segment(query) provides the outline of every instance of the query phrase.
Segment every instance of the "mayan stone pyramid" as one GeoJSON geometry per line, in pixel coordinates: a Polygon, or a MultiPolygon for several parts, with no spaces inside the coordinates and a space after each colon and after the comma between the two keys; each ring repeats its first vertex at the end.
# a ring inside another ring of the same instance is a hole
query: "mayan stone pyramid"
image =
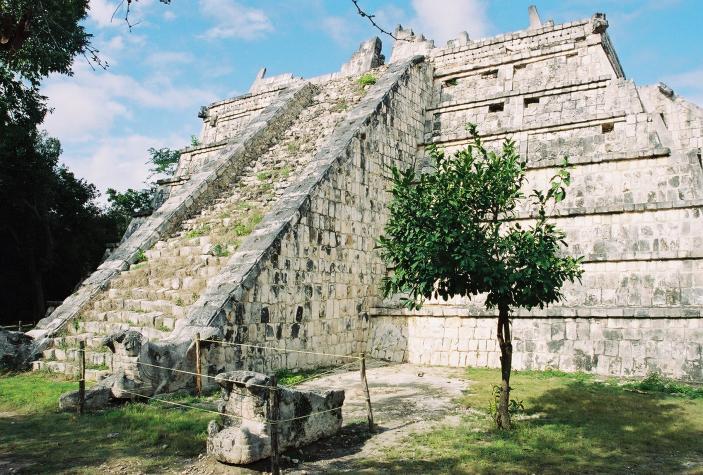
{"type": "MultiPolygon", "coordinates": [[[[227,343],[202,342],[203,372],[212,375],[235,369],[301,368],[336,364],[335,357],[253,348],[249,345],[349,355],[362,352],[391,361],[460,366],[499,367],[494,315],[485,311],[479,301],[430,302],[420,311],[403,310],[396,299],[383,299],[378,288],[386,269],[375,247],[387,217],[389,166],[423,167],[426,144],[434,143],[451,151],[468,144],[467,122],[475,123],[489,147],[512,137],[529,164],[528,187],[543,187],[566,154],[573,166],[568,198],[554,209],[554,221],[568,233],[569,253],[585,257],[583,284],[568,287],[566,302],[543,310],[517,311],[514,320],[514,368],[551,368],[623,376],[659,371],[675,378],[703,381],[703,228],[702,109],[682,99],[664,84],[640,88],[626,78],[608,34],[605,14],[560,25],[541,21],[533,8],[526,30],[474,41],[465,32],[444,47],[399,26],[390,61],[384,61],[379,38],[365,42],[339,72],[310,79],[284,75],[267,78],[263,69],[247,94],[211,104],[199,111],[204,123],[199,145],[184,150],[175,176],[161,183],[161,205],[148,217],[134,222],[129,235],[72,296],[30,332],[43,352],[33,366],[72,373],[78,341],[86,342],[89,376],[102,381],[115,397],[127,397],[119,390],[133,388],[146,394],[193,386],[193,377],[156,367],[194,371],[194,337],[227,343]],[[361,74],[376,80],[374,84],[360,85],[361,74]]],[[[518,219],[532,219],[527,208],[518,219]]]]}

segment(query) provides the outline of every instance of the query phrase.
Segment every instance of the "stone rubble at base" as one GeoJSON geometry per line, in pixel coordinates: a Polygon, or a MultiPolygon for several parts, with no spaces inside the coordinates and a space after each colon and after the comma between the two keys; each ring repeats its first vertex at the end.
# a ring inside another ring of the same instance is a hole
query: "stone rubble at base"
{"type": "MultiPolygon", "coordinates": [[[[703,111],[664,85],[641,87],[626,79],[608,34],[605,14],[558,25],[538,20],[534,14],[529,29],[473,41],[464,32],[442,49],[421,35],[399,27],[396,33],[408,41],[397,42],[388,65],[382,66],[378,39],[365,42],[341,72],[306,80],[289,75],[267,78],[262,70],[248,94],[212,104],[204,109],[201,144],[184,150],[175,178],[164,185],[164,203],[54,312],[30,333],[45,356],[33,366],[71,372],[76,341],[86,340],[95,378],[121,369],[129,380],[128,367],[100,345],[104,336],[130,328],[141,333],[149,345],[130,362],[163,363],[193,371],[192,336],[292,350],[308,350],[348,355],[365,351],[378,358],[424,364],[498,367],[494,314],[482,309],[481,300],[430,302],[419,312],[405,312],[394,299],[383,300],[378,287],[387,270],[375,247],[387,217],[389,167],[425,166],[424,147],[431,142],[451,152],[469,143],[465,123],[477,123],[486,144],[497,147],[506,138],[514,139],[529,164],[529,187],[543,187],[566,154],[573,166],[568,198],[553,210],[555,222],[567,232],[568,252],[585,257],[583,285],[568,285],[565,302],[542,310],[517,310],[514,318],[515,368],[579,370],[614,376],[641,376],[653,371],[684,380],[703,380],[703,167],[703,111]],[[355,80],[373,66],[376,84],[362,88],[355,80]],[[247,224],[254,228],[250,234],[236,232],[247,224]],[[249,221],[255,210],[262,221],[249,221]]],[[[342,363],[335,357],[209,343],[203,349],[204,369],[210,377],[231,370],[271,371],[281,368],[305,368],[342,363]]],[[[136,377],[141,391],[192,387],[192,378],[136,377]]],[[[529,223],[532,211],[525,207],[518,218],[529,223]]]]}

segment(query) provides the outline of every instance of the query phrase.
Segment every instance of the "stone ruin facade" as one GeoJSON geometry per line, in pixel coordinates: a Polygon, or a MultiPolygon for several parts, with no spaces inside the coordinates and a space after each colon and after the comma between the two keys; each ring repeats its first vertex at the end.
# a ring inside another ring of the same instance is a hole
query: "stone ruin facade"
{"type": "MultiPolygon", "coordinates": [[[[542,188],[566,154],[573,165],[569,197],[555,208],[553,218],[568,234],[568,252],[585,257],[583,284],[566,288],[566,302],[541,310],[517,310],[514,316],[514,368],[576,370],[616,376],[641,376],[653,371],[684,380],[703,381],[703,167],[703,111],[662,84],[642,88],[627,80],[607,32],[605,14],[563,24],[542,22],[534,9],[527,29],[475,41],[462,32],[444,48],[400,26],[389,64],[384,64],[378,38],[366,42],[340,72],[306,80],[289,75],[267,77],[262,69],[248,94],[211,104],[199,111],[204,123],[199,145],[184,150],[175,176],[162,182],[162,202],[69,298],[31,332],[38,356],[33,367],[72,372],[77,341],[86,340],[89,377],[99,379],[110,373],[111,392],[118,398],[121,388],[153,393],[193,386],[192,378],[164,370],[147,370],[143,363],[193,371],[193,336],[230,343],[203,342],[203,371],[210,377],[231,370],[271,371],[280,368],[305,368],[340,363],[333,357],[231,345],[237,343],[348,355],[365,351],[376,358],[424,364],[499,367],[494,314],[485,310],[479,301],[428,302],[420,311],[406,311],[393,299],[384,300],[378,287],[387,270],[374,246],[387,218],[389,167],[423,167],[425,145],[433,143],[451,152],[469,143],[465,123],[475,122],[489,147],[512,137],[529,164],[529,186],[542,188]],[[113,337],[113,351],[103,345],[105,337],[128,330],[139,335],[127,350],[113,337]],[[356,79],[367,72],[377,77],[375,85],[361,87],[356,79]]],[[[526,208],[518,219],[531,220],[526,208]]]]}

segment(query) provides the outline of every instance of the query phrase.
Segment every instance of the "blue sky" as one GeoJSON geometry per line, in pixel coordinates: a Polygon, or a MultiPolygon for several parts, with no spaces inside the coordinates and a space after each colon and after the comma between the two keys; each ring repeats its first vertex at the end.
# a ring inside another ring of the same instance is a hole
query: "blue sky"
{"type": "MultiPolygon", "coordinates": [[[[155,0],[140,0],[130,17],[136,25],[130,32],[120,11],[111,19],[119,0],[90,0],[91,12],[86,24],[102,57],[110,64],[108,71],[93,71],[84,59],[76,59],[74,76],[54,76],[45,81],[43,91],[54,110],[45,123],[48,132],[62,141],[64,162],[78,175],[97,185],[102,192],[109,187],[120,189],[143,187],[148,175],[146,163],[148,147],[180,147],[187,144],[192,134],[199,135],[202,121],[196,117],[200,105],[246,92],[260,67],[267,67],[269,75],[290,72],[297,76],[309,77],[338,70],[363,40],[379,33],[357,14],[351,0],[175,0],[167,7],[155,0]]],[[[360,0],[361,6],[377,15],[377,21],[390,30],[400,23],[426,35],[440,46],[464,29],[474,39],[526,28],[528,4],[536,3],[543,19],[553,19],[558,23],[589,17],[596,11],[607,13],[610,24],[609,32],[628,77],[640,85],[664,81],[678,93],[703,106],[703,43],[700,36],[703,23],[703,0],[544,0],[360,0]]],[[[383,36],[385,56],[390,57],[392,39],[383,36]]]]}

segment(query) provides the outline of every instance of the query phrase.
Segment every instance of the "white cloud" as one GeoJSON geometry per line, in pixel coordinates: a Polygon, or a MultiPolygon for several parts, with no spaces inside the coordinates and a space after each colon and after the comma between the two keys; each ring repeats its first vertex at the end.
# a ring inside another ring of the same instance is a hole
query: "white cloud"
{"type": "Polygon", "coordinates": [[[93,20],[100,27],[105,27],[114,26],[121,23],[121,19],[115,12],[118,6],[118,3],[107,0],[90,0],[89,5],[89,18],[93,20]]]}
{"type": "Polygon", "coordinates": [[[215,25],[204,33],[203,37],[209,39],[238,38],[250,40],[262,37],[267,33],[273,31],[273,26],[266,13],[262,10],[241,5],[233,0],[200,0],[200,8],[204,16],[214,21],[215,25]]]}
{"type": "Polygon", "coordinates": [[[163,15],[163,19],[166,21],[172,21],[176,19],[177,17],[177,15],[171,10],[168,9],[164,11],[163,15]]]}
{"type": "Polygon", "coordinates": [[[421,33],[430,39],[434,39],[437,46],[441,46],[449,39],[456,38],[461,31],[467,31],[472,39],[484,37],[489,30],[489,21],[487,17],[487,6],[484,0],[444,0],[440,3],[435,0],[413,0],[412,4],[416,17],[410,20],[411,24],[414,28],[416,33],[421,33]]]}
{"type": "MultiPolygon", "coordinates": [[[[124,190],[128,188],[143,188],[149,176],[147,161],[148,149],[152,147],[159,148],[163,147],[176,148],[182,147],[187,140],[183,137],[173,135],[166,138],[139,134],[129,134],[131,135],[103,137],[90,146],[71,155],[62,155],[62,160],[78,176],[94,184],[103,192],[108,188],[114,188],[118,190],[124,190]]],[[[102,203],[107,198],[103,194],[102,203]]]]}
{"type": "Polygon", "coordinates": [[[348,20],[342,17],[334,16],[330,16],[322,19],[321,26],[324,31],[338,44],[342,46],[348,46],[351,42],[351,31],[348,20]]]}
{"type": "Polygon", "coordinates": [[[375,11],[375,21],[385,29],[393,32],[397,25],[403,25],[408,24],[408,15],[403,9],[393,5],[387,5],[375,11]]]}
{"type": "Polygon", "coordinates": [[[91,148],[86,157],[70,157],[65,163],[75,171],[78,176],[84,177],[87,181],[96,185],[98,189],[104,190],[110,187],[120,190],[142,187],[144,182],[148,179],[149,172],[146,164],[148,148],[156,146],[158,139],[141,135],[133,135],[124,137],[107,137],[102,139],[97,143],[95,148],[91,148]]]}
{"type": "Polygon", "coordinates": [[[669,76],[664,79],[664,82],[673,88],[676,93],[680,95],[702,107],[703,107],[703,68],[669,76]]]}
{"type": "Polygon", "coordinates": [[[41,91],[49,98],[49,106],[55,109],[47,118],[44,125],[50,133],[57,136],[63,141],[81,141],[88,140],[96,133],[110,129],[117,118],[128,118],[132,116],[132,110],[139,107],[168,111],[194,111],[199,106],[215,99],[214,94],[205,90],[192,87],[180,87],[173,84],[167,75],[152,75],[144,81],[139,81],[128,75],[120,75],[102,71],[93,72],[85,66],[78,66],[74,77],[52,76],[41,91]]]}
{"type": "Polygon", "coordinates": [[[116,35],[109,40],[106,44],[106,48],[111,52],[116,52],[124,50],[125,42],[123,35],[116,35]]]}
{"type": "Polygon", "coordinates": [[[107,91],[93,85],[61,79],[51,82],[42,91],[49,99],[49,106],[54,109],[45,119],[44,126],[51,135],[58,137],[62,140],[78,142],[89,140],[94,137],[94,134],[107,131],[119,117],[126,118],[130,116],[128,107],[107,91]]]}

